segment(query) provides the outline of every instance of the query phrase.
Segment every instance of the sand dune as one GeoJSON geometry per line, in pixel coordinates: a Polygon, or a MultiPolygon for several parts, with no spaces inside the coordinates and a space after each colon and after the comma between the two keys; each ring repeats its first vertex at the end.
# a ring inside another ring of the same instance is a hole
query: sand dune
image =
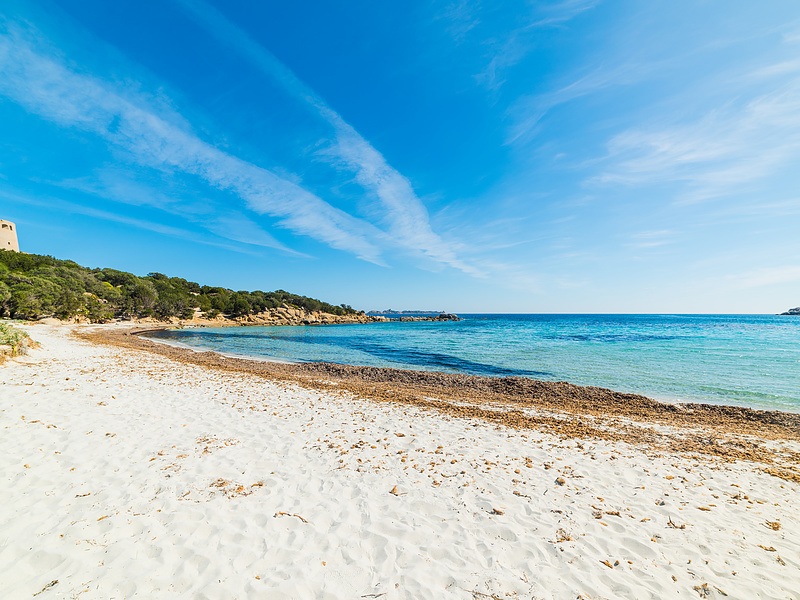
{"type": "MultiPolygon", "coordinates": [[[[237,598],[717,598],[796,598],[800,585],[800,485],[764,473],[762,464],[664,453],[609,440],[569,438],[446,415],[415,406],[375,402],[242,373],[215,370],[132,349],[95,345],[72,338],[69,327],[35,326],[27,328],[41,348],[0,368],[0,463],[3,482],[0,501],[0,589],[4,598],[237,598]]],[[[784,447],[799,452],[797,442],[783,442],[784,447]]]]}

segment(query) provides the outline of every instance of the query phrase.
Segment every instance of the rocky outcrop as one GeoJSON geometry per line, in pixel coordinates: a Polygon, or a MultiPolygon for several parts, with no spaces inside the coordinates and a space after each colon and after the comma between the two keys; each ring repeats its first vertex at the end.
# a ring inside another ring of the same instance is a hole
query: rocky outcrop
{"type": "Polygon", "coordinates": [[[437,321],[460,321],[461,319],[456,314],[450,313],[442,313],[432,319],[432,320],[437,321]]]}
{"type": "Polygon", "coordinates": [[[800,307],[794,307],[796,308],[792,308],[785,312],[779,314],[781,315],[796,316],[800,316],[800,307]]]}
{"type": "Polygon", "coordinates": [[[240,326],[286,326],[347,324],[400,321],[405,322],[430,321],[458,321],[462,320],[456,315],[451,313],[443,313],[433,316],[403,316],[399,318],[391,318],[381,315],[372,315],[361,312],[342,315],[338,315],[321,311],[308,311],[304,309],[292,306],[285,305],[280,307],[269,309],[260,313],[235,317],[220,315],[210,318],[205,315],[197,308],[192,319],[180,319],[175,317],[161,320],[153,318],[136,319],[136,323],[151,325],[166,325],[182,327],[217,327],[240,326]]]}
{"type": "Polygon", "coordinates": [[[461,320],[457,315],[449,313],[443,313],[433,316],[400,316],[399,318],[385,319],[383,320],[388,320],[404,322],[440,321],[459,321],[461,320]]]}
{"type": "Polygon", "coordinates": [[[386,321],[385,317],[367,315],[363,313],[358,313],[342,315],[337,315],[320,311],[309,311],[299,308],[284,306],[268,310],[261,313],[239,317],[234,319],[237,324],[244,325],[324,325],[352,323],[362,323],[386,321]]]}
{"type": "Polygon", "coordinates": [[[460,319],[456,314],[444,313],[434,316],[403,316],[398,319],[391,319],[382,315],[370,315],[363,313],[358,313],[342,315],[337,315],[320,311],[307,311],[301,308],[283,306],[278,308],[268,310],[257,314],[244,316],[233,319],[234,324],[247,325],[277,326],[282,325],[323,325],[399,321],[405,322],[422,321],[459,321],[460,319]]]}
{"type": "Polygon", "coordinates": [[[384,310],[376,310],[368,311],[368,315],[382,315],[384,316],[398,318],[402,316],[413,316],[417,317],[436,316],[444,312],[444,311],[409,310],[398,311],[390,309],[384,310]]]}

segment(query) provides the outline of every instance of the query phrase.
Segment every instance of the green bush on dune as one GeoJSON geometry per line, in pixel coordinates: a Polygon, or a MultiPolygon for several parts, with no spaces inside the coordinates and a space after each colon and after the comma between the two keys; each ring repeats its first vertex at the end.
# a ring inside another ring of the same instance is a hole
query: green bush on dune
{"type": "MultiPolygon", "coordinates": [[[[32,343],[27,333],[4,323],[0,323],[0,348],[6,347],[11,349],[8,353],[12,356],[16,356],[25,353],[27,349],[32,343]]],[[[0,352],[0,363],[6,354],[6,352],[0,352]]]]}
{"type": "Polygon", "coordinates": [[[166,319],[173,317],[190,318],[198,308],[208,317],[224,314],[233,317],[243,316],[286,305],[313,311],[322,311],[338,315],[353,314],[358,312],[346,305],[337,306],[318,300],[280,290],[271,292],[255,291],[234,291],[226,288],[206,286],[177,277],[171,277],[158,273],[151,273],[144,277],[113,269],[89,269],[71,261],[57,259],[53,257],[0,250],[0,316],[28,320],[49,317],[65,318],[82,317],[94,322],[104,322],[116,318],[134,318],[151,317],[166,319]]]}

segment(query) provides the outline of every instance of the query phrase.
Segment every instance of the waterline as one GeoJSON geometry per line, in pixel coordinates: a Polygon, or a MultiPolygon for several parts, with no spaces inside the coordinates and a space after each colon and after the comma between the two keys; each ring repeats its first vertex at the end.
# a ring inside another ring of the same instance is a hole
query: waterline
{"type": "Polygon", "coordinates": [[[154,334],[159,339],[177,341],[189,347],[208,349],[228,354],[293,362],[331,362],[358,365],[453,372],[492,376],[520,376],[598,386],[673,401],[694,401],[800,412],[800,319],[790,317],[739,315],[462,315],[462,322],[399,322],[317,327],[260,327],[176,330],[154,334]]]}

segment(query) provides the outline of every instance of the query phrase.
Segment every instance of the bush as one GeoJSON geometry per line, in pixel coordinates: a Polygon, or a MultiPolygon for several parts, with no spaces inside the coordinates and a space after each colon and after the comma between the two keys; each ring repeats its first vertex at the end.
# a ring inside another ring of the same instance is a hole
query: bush
{"type": "MultiPolygon", "coordinates": [[[[26,353],[28,348],[34,345],[27,333],[4,323],[0,323],[0,347],[10,347],[10,356],[15,356],[26,353]]],[[[0,362],[4,356],[0,353],[0,362]]]]}
{"type": "Polygon", "coordinates": [[[53,257],[0,250],[0,315],[20,319],[36,319],[53,316],[64,319],[80,316],[95,322],[103,322],[116,318],[139,318],[153,316],[165,320],[174,317],[191,318],[198,307],[206,316],[213,317],[223,313],[233,317],[246,316],[284,305],[297,307],[310,311],[321,311],[339,315],[357,313],[348,305],[333,306],[329,303],[279,290],[273,292],[255,291],[234,291],[226,288],[203,286],[179,277],[172,277],[159,273],[151,273],[144,277],[113,269],[88,269],[72,261],[60,260],[53,257]]]}

